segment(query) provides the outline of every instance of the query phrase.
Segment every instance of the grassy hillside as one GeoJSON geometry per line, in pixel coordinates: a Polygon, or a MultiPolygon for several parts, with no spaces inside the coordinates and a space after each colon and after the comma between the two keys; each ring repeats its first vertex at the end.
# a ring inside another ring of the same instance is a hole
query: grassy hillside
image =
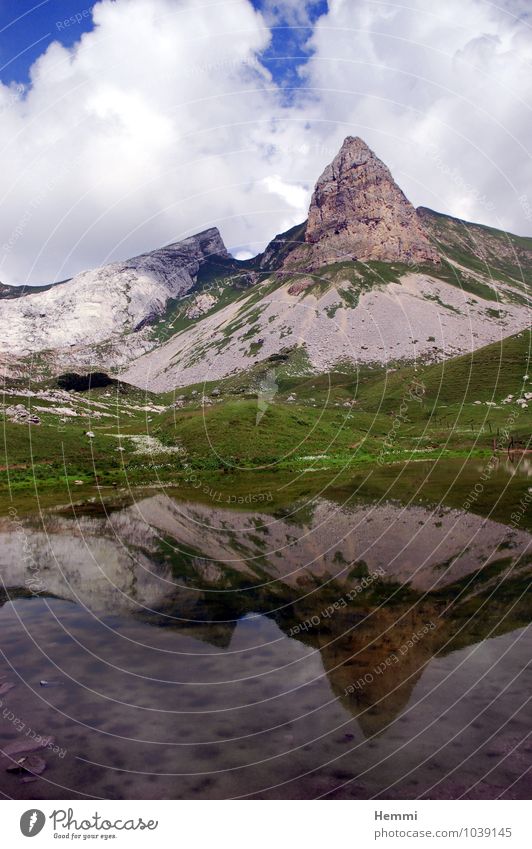
{"type": "Polygon", "coordinates": [[[426,388],[425,402],[456,404],[470,403],[479,400],[499,403],[510,394],[518,397],[529,388],[532,392],[531,358],[532,354],[532,335],[530,331],[525,331],[479,349],[469,354],[429,366],[405,367],[375,382],[363,395],[365,403],[371,408],[390,409],[400,398],[404,383],[414,379],[422,380],[426,388]],[[531,380],[525,379],[528,374],[531,380]]]}
{"type": "MultiPolygon", "coordinates": [[[[124,386],[63,394],[62,401],[45,396],[55,389],[52,382],[32,387],[30,398],[22,383],[13,382],[3,399],[5,407],[20,404],[40,417],[40,425],[17,423],[4,413],[0,454],[0,504],[5,508],[15,501],[35,505],[36,492],[43,503],[81,498],[87,500],[133,487],[178,484],[185,489],[191,469],[233,491],[239,490],[239,476],[249,484],[253,470],[260,489],[260,476],[284,476],[320,480],[324,476],[354,492],[363,480],[365,490],[381,497],[408,492],[416,471],[401,472],[401,464],[415,460],[445,460],[446,465],[424,484],[425,495],[436,499],[443,486],[448,503],[459,505],[471,481],[459,465],[465,458],[490,458],[495,442],[503,453],[511,437],[519,449],[529,447],[532,430],[532,390],[529,377],[532,340],[530,330],[446,363],[415,368],[410,366],[391,371],[378,366],[355,370],[351,364],[327,374],[305,373],[304,350],[290,347],[245,372],[215,383],[201,384],[158,397],[124,386]]],[[[475,506],[488,514],[505,486],[495,476],[475,506]]],[[[519,502],[523,484],[516,479],[505,497],[506,506],[519,502]]]]}
{"type": "Polygon", "coordinates": [[[493,228],[467,222],[421,207],[418,212],[434,243],[442,255],[466,269],[495,281],[500,281],[518,289],[525,295],[532,295],[532,238],[518,236],[493,228]]]}
{"type": "Polygon", "coordinates": [[[377,447],[377,437],[367,436],[372,426],[381,432],[386,422],[376,425],[374,416],[368,414],[354,415],[342,409],[323,409],[280,402],[270,403],[258,422],[257,417],[260,413],[256,399],[232,399],[208,409],[168,413],[161,418],[154,432],[165,444],[177,443],[182,445],[191,464],[206,469],[217,469],[232,466],[247,468],[266,466],[292,465],[301,462],[309,466],[307,459],[322,455],[331,457],[338,453],[344,456],[370,457],[377,447]]]}

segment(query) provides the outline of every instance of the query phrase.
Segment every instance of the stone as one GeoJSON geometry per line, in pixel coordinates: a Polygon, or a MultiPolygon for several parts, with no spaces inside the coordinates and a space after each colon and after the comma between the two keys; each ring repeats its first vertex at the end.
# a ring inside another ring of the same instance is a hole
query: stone
{"type": "Polygon", "coordinates": [[[0,299],[0,337],[2,352],[22,356],[44,350],[54,349],[63,351],[76,346],[94,345],[121,335],[126,331],[141,331],[164,315],[169,300],[183,298],[193,287],[201,268],[215,259],[224,261],[230,258],[217,227],[211,228],[186,239],[123,261],[115,262],[93,270],[81,272],[68,281],[41,292],[28,291],[22,298],[0,299]]]}
{"type": "Polygon", "coordinates": [[[331,263],[345,261],[379,261],[412,264],[439,263],[440,259],[415,209],[395,182],[388,168],[360,138],[347,137],[336,157],[319,178],[312,197],[305,233],[305,243],[295,248],[285,260],[285,267],[301,267],[309,271],[331,263]]]}
{"type": "Polygon", "coordinates": [[[28,772],[34,775],[39,775],[43,773],[46,768],[46,762],[39,754],[30,754],[21,757],[9,765],[6,769],[9,772],[28,772]]]}
{"type": "Polygon", "coordinates": [[[13,423],[40,425],[41,421],[38,415],[31,413],[22,403],[17,405],[8,407],[4,410],[6,415],[13,423]]]}
{"type": "Polygon", "coordinates": [[[201,294],[196,297],[193,303],[186,312],[186,317],[192,320],[198,318],[208,312],[216,303],[216,299],[212,294],[204,293],[206,294],[201,294]]]}

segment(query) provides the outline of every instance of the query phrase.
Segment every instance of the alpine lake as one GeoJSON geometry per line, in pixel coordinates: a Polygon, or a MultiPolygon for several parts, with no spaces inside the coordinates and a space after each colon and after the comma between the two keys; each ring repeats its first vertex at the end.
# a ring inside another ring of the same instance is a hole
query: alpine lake
{"type": "Polygon", "coordinates": [[[503,453],[493,458],[418,461],[381,467],[375,465],[341,477],[310,466],[290,478],[269,473],[198,478],[183,487],[107,490],[62,494],[55,502],[11,507],[0,520],[0,748],[0,788],[5,798],[93,799],[530,798],[532,778],[528,770],[532,746],[528,740],[532,675],[532,597],[529,590],[532,567],[532,459],[503,453]]]}

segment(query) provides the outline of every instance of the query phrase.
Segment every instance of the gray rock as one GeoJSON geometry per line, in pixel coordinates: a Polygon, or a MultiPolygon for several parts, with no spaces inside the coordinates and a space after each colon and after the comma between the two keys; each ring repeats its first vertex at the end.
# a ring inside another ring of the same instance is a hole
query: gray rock
{"type": "Polygon", "coordinates": [[[357,137],[347,137],[339,153],[318,179],[311,202],[305,233],[306,247],[298,247],[288,255],[285,266],[290,267],[304,262],[307,271],[335,261],[351,260],[414,263],[439,262],[439,255],[429,240],[427,233],[415,209],[395,182],[388,168],[371,150],[363,140],[357,137]]]}

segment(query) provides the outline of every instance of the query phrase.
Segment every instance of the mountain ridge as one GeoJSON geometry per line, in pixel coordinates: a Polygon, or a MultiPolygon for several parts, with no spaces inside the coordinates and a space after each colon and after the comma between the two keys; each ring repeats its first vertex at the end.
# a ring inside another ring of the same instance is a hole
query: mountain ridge
{"type": "Polygon", "coordinates": [[[80,273],[68,281],[37,292],[26,292],[18,297],[7,298],[0,303],[0,325],[2,329],[2,351],[9,354],[31,353],[52,348],[72,347],[78,344],[103,342],[118,331],[134,330],[162,313],[169,298],[183,295],[192,287],[200,267],[212,256],[228,259],[229,255],[217,228],[211,228],[186,239],[124,261],[113,262],[100,268],[80,273]],[[40,319],[47,318],[46,309],[55,306],[54,320],[43,323],[40,319]]]}
{"type": "Polygon", "coordinates": [[[230,256],[216,227],[126,261],[83,273],[60,285],[17,297],[0,292],[0,357],[10,372],[38,353],[37,367],[50,375],[67,369],[103,366],[138,386],[161,391],[238,372],[289,347],[301,348],[301,367],[316,371],[329,370],[342,362],[377,364],[420,360],[435,362],[470,351],[528,327],[532,300],[532,240],[462,221],[422,207],[414,209],[386,167],[360,138],[348,136],[336,157],[317,180],[307,220],[274,237],[262,253],[245,262],[230,256]]]}

